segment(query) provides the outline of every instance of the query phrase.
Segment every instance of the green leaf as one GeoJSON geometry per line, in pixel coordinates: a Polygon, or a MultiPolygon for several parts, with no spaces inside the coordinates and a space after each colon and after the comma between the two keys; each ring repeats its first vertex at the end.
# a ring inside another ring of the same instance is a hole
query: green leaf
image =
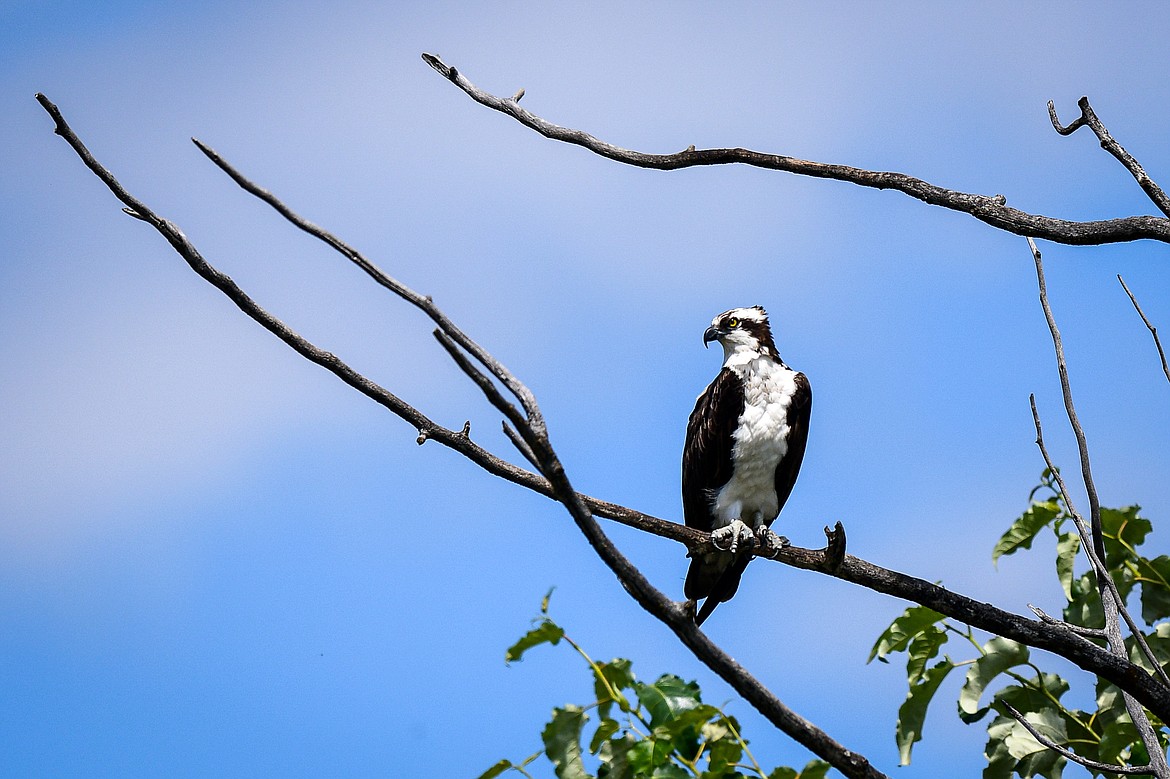
{"type": "Polygon", "coordinates": [[[992,555],[993,564],[997,562],[1000,556],[1012,554],[1021,549],[1029,549],[1038,533],[1060,514],[1060,507],[1054,499],[1041,503],[1034,503],[1018,518],[1013,523],[995,545],[992,555]]]}
{"type": "Polygon", "coordinates": [[[635,776],[642,777],[652,774],[654,770],[669,763],[672,747],[669,741],[663,741],[653,736],[637,740],[627,754],[630,767],[635,776]]]}
{"type": "Polygon", "coordinates": [[[986,744],[984,753],[988,760],[988,764],[983,771],[983,779],[1010,779],[1018,761],[1010,753],[1006,744],[1006,738],[1017,724],[1015,720],[1005,715],[998,715],[987,728],[988,740],[986,744]]]}
{"type": "Polygon", "coordinates": [[[1065,758],[1055,751],[1045,749],[1031,754],[1019,761],[1016,766],[1016,772],[1025,779],[1029,779],[1035,776],[1042,776],[1048,779],[1061,779],[1063,768],[1066,762],[1065,758]]]}
{"type": "MultiPolygon", "coordinates": [[[[1158,662],[1165,667],[1170,661],[1170,623],[1162,622],[1157,625],[1153,631],[1144,635],[1151,650],[1158,662]]],[[[1153,674],[1154,669],[1135,639],[1131,636],[1125,639],[1130,661],[1153,674]]]]}
{"type": "Polygon", "coordinates": [[[743,756],[743,744],[737,736],[740,727],[733,717],[729,717],[721,713],[716,717],[702,724],[700,734],[705,743],[708,766],[703,776],[723,777],[733,771],[734,767],[743,756]]]}
{"type": "Polygon", "coordinates": [[[866,662],[871,662],[875,657],[884,662],[887,655],[893,652],[904,651],[912,640],[935,625],[939,621],[946,619],[944,615],[923,606],[911,606],[878,637],[866,662]]]}
{"type": "Polygon", "coordinates": [[[542,739],[547,757],[553,762],[556,775],[559,779],[590,779],[583,762],[580,742],[583,728],[588,718],[583,709],[572,704],[564,707],[554,709],[553,717],[542,733],[542,739]]]}
{"type": "Polygon", "coordinates": [[[526,651],[536,646],[547,643],[555,646],[564,635],[564,629],[550,620],[545,619],[535,628],[529,631],[506,651],[505,662],[510,663],[521,659],[526,651]]]}
{"type": "MultiPolygon", "coordinates": [[[[1051,709],[1024,714],[1024,719],[1032,725],[1041,735],[1057,745],[1065,745],[1068,739],[1064,720],[1058,712],[1051,709]]],[[[1038,752],[1047,750],[1023,725],[1013,719],[1013,726],[1004,739],[1010,754],[1018,760],[1038,752]]]]}
{"type": "Polygon", "coordinates": [[[923,727],[927,709],[940,684],[955,666],[950,660],[944,660],[925,672],[921,682],[910,686],[909,692],[906,700],[899,709],[895,735],[899,751],[901,765],[909,765],[911,761],[911,751],[914,743],[921,740],[923,727]]]}
{"type": "Polygon", "coordinates": [[[937,656],[942,646],[948,639],[947,632],[932,625],[917,636],[909,645],[907,664],[907,671],[908,683],[913,686],[923,679],[928,662],[937,656]]]}
{"type": "Polygon", "coordinates": [[[776,767],[768,776],[768,779],[798,779],[799,773],[796,769],[786,766],[776,767]]]}
{"type": "Polygon", "coordinates": [[[1076,559],[1080,549],[1080,540],[1079,533],[1074,531],[1060,535],[1057,542],[1056,571],[1067,600],[1073,600],[1072,586],[1076,559]]]}
{"type": "Polygon", "coordinates": [[[1139,562],[1139,572],[1142,578],[1141,587],[1142,618],[1146,623],[1151,625],[1160,620],[1170,616],[1170,556],[1162,555],[1151,560],[1143,559],[1139,562]]]}
{"type": "Polygon", "coordinates": [[[673,719],[683,712],[697,707],[700,703],[700,690],[695,682],[685,682],[679,677],[669,674],[665,674],[652,684],[635,683],[635,689],[639,700],[651,715],[650,727],[656,727],[673,719]]]}
{"type": "Polygon", "coordinates": [[[703,704],[681,713],[654,729],[655,735],[671,742],[675,750],[687,761],[693,761],[698,755],[700,740],[704,725],[714,718],[722,718],[722,712],[714,706],[703,704]]]}
{"type": "Polygon", "coordinates": [[[629,761],[629,754],[636,742],[630,734],[626,733],[620,738],[607,740],[601,746],[599,753],[601,764],[598,773],[598,779],[635,779],[636,773],[629,761]]]}
{"type": "Polygon", "coordinates": [[[1135,559],[1134,553],[1126,547],[1136,548],[1141,546],[1152,529],[1152,525],[1149,520],[1139,516],[1140,506],[1134,505],[1121,509],[1101,508],[1101,521],[1105,544],[1107,569],[1114,570],[1127,560],[1135,559]]]}
{"type": "Polygon", "coordinates": [[[1136,728],[1128,718],[1123,720],[1117,720],[1104,727],[1097,749],[1096,759],[1101,762],[1116,764],[1124,764],[1131,756],[1134,745],[1140,742],[1140,736],[1136,728]]]}
{"type": "Polygon", "coordinates": [[[1060,704],[1055,704],[1069,689],[1069,683],[1057,674],[1042,673],[1031,679],[1032,684],[1027,685],[1013,684],[1006,687],[997,692],[992,700],[996,703],[1007,703],[1022,713],[1034,712],[1054,709],[1060,704]]]}
{"type": "Polygon", "coordinates": [[[831,766],[825,761],[814,759],[805,765],[799,775],[799,779],[824,779],[831,766]]]}
{"type": "Polygon", "coordinates": [[[598,754],[604,743],[615,733],[620,729],[620,725],[616,720],[610,719],[602,719],[590,742],[589,750],[591,754],[598,754]]]}
{"type": "Polygon", "coordinates": [[[621,710],[625,712],[630,710],[630,704],[622,694],[622,690],[633,690],[635,686],[635,679],[632,669],[631,660],[623,658],[616,658],[609,662],[597,664],[601,674],[611,689],[623,698],[619,700],[612,697],[602,680],[594,673],[594,692],[599,703],[599,713],[601,717],[608,717],[613,703],[618,703],[621,710]]]}
{"type": "Polygon", "coordinates": [[[1096,585],[1096,576],[1090,571],[1072,581],[1071,592],[1072,596],[1063,613],[1064,621],[1084,627],[1099,628],[1104,627],[1104,615],[1096,585]]]}
{"type": "Polygon", "coordinates": [[[960,691],[958,704],[960,717],[967,723],[978,721],[987,713],[988,707],[980,709],[979,702],[983,692],[998,675],[1010,668],[1028,662],[1029,652],[1026,646],[1012,640],[997,636],[983,646],[984,655],[976,660],[968,670],[965,682],[960,691]]]}
{"type": "Polygon", "coordinates": [[[476,779],[493,779],[513,767],[513,763],[509,760],[503,758],[476,779]]]}
{"type": "Polygon", "coordinates": [[[687,771],[680,766],[674,763],[667,763],[657,767],[651,777],[651,779],[689,779],[690,775],[687,771]]]}
{"type": "MultiPolygon", "coordinates": [[[[988,728],[989,737],[985,750],[989,763],[983,773],[984,779],[1008,779],[1013,772],[1024,778],[1040,775],[1053,779],[1059,779],[1065,760],[1057,753],[1041,746],[1019,722],[1005,715],[997,715],[988,728]]],[[[1063,740],[1063,719],[1054,711],[1048,711],[1044,716],[1028,715],[1029,722],[1033,723],[1043,735],[1054,736],[1053,740],[1059,743],[1063,740]]]]}

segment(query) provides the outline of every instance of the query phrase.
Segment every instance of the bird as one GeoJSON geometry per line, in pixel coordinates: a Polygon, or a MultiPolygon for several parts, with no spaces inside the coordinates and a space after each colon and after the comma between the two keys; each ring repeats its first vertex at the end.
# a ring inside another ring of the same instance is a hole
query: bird
{"type": "Polygon", "coordinates": [[[684,594],[690,604],[704,601],[694,614],[694,622],[700,626],[717,606],[735,595],[742,575],[752,557],[752,545],[774,553],[789,542],[769,529],[791,494],[801,467],[808,438],[812,399],[811,387],[805,375],[790,368],[781,359],[773,339],[767,313],[761,306],[732,309],[714,317],[703,336],[704,347],[717,340],[724,349],[724,363],[718,375],[698,398],[688,421],[682,460],[682,493],[685,525],[710,533],[716,551],[694,553],[684,584],[684,594]]]}

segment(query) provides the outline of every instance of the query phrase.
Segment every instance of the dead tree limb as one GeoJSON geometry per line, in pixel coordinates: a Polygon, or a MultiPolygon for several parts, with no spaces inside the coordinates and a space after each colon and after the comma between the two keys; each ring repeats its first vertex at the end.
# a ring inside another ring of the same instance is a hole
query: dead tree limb
{"type": "MultiPolygon", "coordinates": [[[[1054,474],[1067,510],[1080,534],[1082,546],[1095,573],[1105,621],[1104,631],[1110,651],[1121,658],[1129,656],[1120,627],[1122,618],[1163,685],[1170,689],[1170,679],[1150,648],[1142,632],[1131,616],[1117,587],[1105,564],[1105,551],[1098,498],[1092,475],[1086,437],[1075,410],[1061,337],[1049,302],[1041,253],[1030,236],[1027,241],[1033,255],[1037,275],[1040,301],[1052,338],[1067,416],[1077,442],[1083,481],[1090,502],[1090,520],[1088,527],[1074,505],[1063,477],[1050,458],[1045,445],[1034,397],[1029,398],[1037,436],[1036,441],[1050,472],[1054,474]]],[[[1170,767],[1153,726],[1141,705],[1129,694],[1123,690],[1124,705],[1150,757],[1150,772],[1161,779],[1170,779],[1170,767]]]]}
{"type": "MultiPolygon", "coordinates": [[[[549,495],[564,505],[592,547],[639,604],[669,627],[692,652],[766,717],[776,727],[847,776],[857,779],[888,779],[863,756],[848,749],[791,709],[709,638],[696,625],[686,609],[657,590],[609,540],[595,520],[585,500],[573,488],[549,440],[536,400],[528,388],[488,353],[454,326],[428,299],[399,284],[391,289],[425,310],[439,325],[436,336],[461,368],[513,424],[545,478],[549,495]],[[464,353],[472,356],[518,399],[523,410],[516,408],[464,353]]],[[[130,194],[93,156],[69,126],[56,106],[39,93],[36,98],[55,121],[55,130],[125,206],[124,211],[158,230],[194,271],[230,298],[239,308],[303,356],[321,365],[417,428],[422,440],[435,439],[466,455],[490,471],[515,476],[518,469],[473,443],[467,434],[442,427],[393,394],[357,373],[341,360],[307,341],[259,306],[230,279],[207,262],[177,226],[154,213],[147,205],[130,194]]]]}
{"type": "MultiPolygon", "coordinates": [[[[843,552],[843,531],[826,531],[830,542],[823,551],[787,546],[770,559],[790,566],[820,572],[884,594],[920,604],[984,630],[1066,657],[1078,666],[1128,691],[1165,721],[1170,721],[1170,691],[1135,665],[1068,631],[1062,626],[1024,618],[918,578],[887,569],[843,552]]],[[[466,433],[441,426],[389,391],[369,380],[332,354],[309,343],[251,300],[230,278],[208,265],[177,227],[153,213],[147,206],[131,196],[91,155],[52,103],[39,94],[37,98],[56,123],[56,132],[65,139],[83,161],[137,217],[157,228],[194,271],[225,293],[244,312],[306,358],[326,368],[360,392],[399,416],[418,431],[418,443],[434,440],[458,452],[489,473],[558,501],[566,494],[545,477],[514,465],[476,444],[466,433]]],[[[331,245],[382,285],[425,311],[447,337],[455,343],[454,327],[427,296],[420,295],[378,269],[354,248],[297,215],[274,196],[246,179],[220,156],[198,141],[198,146],[238,184],[265,201],[301,229],[331,245]]],[[[577,493],[588,512],[681,543],[691,552],[712,549],[708,534],[610,502],[577,493]]],[[[510,438],[530,463],[542,470],[538,448],[504,422],[510,438]]],[[[505,370],[495,359],[479,362],[492,371],[505,370]]]]}
{"type": "Polygon", "coordinates": [[[1077,102],[1082,114],[1066,127],[1061,124],[1052,101],[1048,102],[1049,117],[1054,129],[1061,135],[1070,135],[1082,126],[1088,126],[1096,135],[1102,148],[1113,156],[1131,173],[1142,189],[1163,214],[1170,217],[1170,200],[1165,193],[1149,176],[1136,159],[1113,138],[1093,110],[1087,97],[1084,96],[1077,102]]]}
{"type": "MultiPolygon", "coordinates": [[[[1148,239],[1170,243],[1170,218],[1143,215],[1106,220],[1078,222],[1029,213],[1007,206],[1005,197],[970,194],[944,188],[902,173],[866,170],[844,165],[824,163],[740,148],[697,149],[693,146],[672,154],[653,154],[625,149],[599,139],[583,131],[556,125],[521,107],[517,98],[502,98],[478,88],[456,69],[432,54],[422,54],[423,60],[477,102],[512,117],[524,125],[546,137],[583,147],[603,157],[634,166],[663,170],[735,163],[807,176],[841,181],[876,189],[892,189],[929,204],[968,214],[992,226],[1014,234],[1076,245],[1092,245],[1148,239]]],[[[1148,194],[1156,188],[1142,170],[1139,181],[1148,194]]]]}

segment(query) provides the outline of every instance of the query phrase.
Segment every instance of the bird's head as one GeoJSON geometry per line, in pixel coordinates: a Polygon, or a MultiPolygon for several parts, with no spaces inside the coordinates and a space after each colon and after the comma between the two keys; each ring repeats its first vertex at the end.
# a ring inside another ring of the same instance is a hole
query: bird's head
{"type": "Polygon", "coordinates": [[[704,346],[716,340],[724,347],[725,361],[737,355],[749,360],[759,356],[766,355],[778,360],[779,356],[772,336],[766,311],[760,306],[731,309],[715,317],[704,333],[704,346]]]}

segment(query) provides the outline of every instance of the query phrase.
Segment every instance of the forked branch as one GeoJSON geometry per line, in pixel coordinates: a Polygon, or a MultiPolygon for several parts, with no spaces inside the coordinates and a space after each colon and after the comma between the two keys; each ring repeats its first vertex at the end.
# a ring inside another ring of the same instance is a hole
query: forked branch
{"type": "MultiPolygon", "coordinates": [[[[1136,685],[1145,688],[1137,695],[1149,706],[1164,706],[1170,703],[1170,691],[1161,687],[1139,668],[1089,642],[1071,640],[1063,627],[1027,619],[948,590],[936,584],[881,567],[845,553],[844,532],[839,523],[836,530],[825,529],[829,544],[822,550],[785,547],[769,558],[790,566],[828,574],[873,590],[918,603],[993,633],[1059,654],[1126,689],[1136,685]],[[1159,702],[1151,705],[1142,693],[1156,696],[1159,702]]],[[[381,285],[395,292],[405,287],[379,270],[355,249],[299,216],[273,195],[247,179],[220,155],[199,142],[204,153],[244,189],[258,196],[298,227],[328,243],[360,267],[381,285]]],[[[584,495],[579,496],[592,513],[685,544],[690,552],[710,550],[709,535],[691,528],[584,495]]],[[[538,458],[526,441],[505,422],[504,432],[527,460],[539,469],[538,458]]],[[[511,479],[517,483],[552,497],[551,485],[539,476],[522,471],[523,479],[511,479]]],[[[433,307],[428,299],[411,292],[413,299],[423,299],[433,307]]]]}
{"type": "MultiPolygon", "coordinates": [[[[533,395],[519,380],[483,349],[451,324],[427,297],[421,296],[389,278],[384,285],[426,311],[440,325],[435,335],[463,371],[479,386],[491,403],[513,423],[528,456],[545,476],[543,480],[496,457],[470,441],[468,424],[459,433],[438,425],[393,394],[361,376],[342,361],[304,339],[256,304],[231,279],[206,262],[182,232],[134,197],[91,154],[49,100],[38,93],[37,98],[56,123],[55,132],[65,138],[85,163],[125,205],[127,212],[157,229],[195,272],[218,288],[248,315],[301,354],[328,369],[417,428],[422,441],[434,439],[466,455],[482,467],[518,483],[542,481],[540,491],[563,503],[591,545],[636,601],[665,624],[707,665],[783,732],[849,777],[857,779],[888,779],[863,756],[845,748],[812,723],[798,715],[698,629],[687,610],[658,591],[608,539],[592,515],[587,499],[574,491],[550,443],[533,395]],[[500,382],[521,402],[523,412],[504,397],[491,378],[500,382]],[[463,353],[471,355],[492,375],[489,379],[463,353]]],[[[282,205],[277,209],[318,237],[324,232],[302,220],[282,205]]],[[[261,196],[275,206],[280,202],[266,192],[261,196]]],[[[346,246],[335,239],[329,242],[346,253],[346,246]]],[[[348,256],[357,263],[360,256],[350,250],[348,256]]]]}
{"type": "MultiPolygon", "coordinates": [[[[439,425],[407,403],[358,373],[338,358],[308,342],[252,301],[232,280],[208,264],[179,229],[133,197],[92,157],[53,104],[39,94],[38,99],[56,123],[56,132],[69,143],[85,163],[127,207],[128,212],[155,227],[194,270],[228,296],[243,311],[306,358],[318,363],[419,430],[419,443],[432,439],[458,452],[491,473],[563,503],[595,549],[640,604],[669,626],[690,649],[781,729],[849,776],[881,777],[863,758],[845,749],[790,710],[695,627],[684,610],[650,585],[607,539],[593,517],[597,514],[684,544],[690,551],[711,550],[708,534],[575,492],[549,443],[535,400],[525,386],[481,347],[460,331],[431,301],[384,274],[351,247],[295,214],[275,197],[247,180],[204,144],[198,146],[240,185],[264,200],[300,228],[331,245],[385,287],[424,311],[438,326],[439,340],[509,421],[504,431],[543,476],[513,465],[471,441],[468,425],[458,432],[439,425]],[[497,381],[522,405],[519,410],[496,388],[497,381]]],[[[920,579],[885,569],[844,553],[843,533],[829,532],[829,545],[823,550],[785,548],[774,559],[788,565],[818,571],[884,593],[916,602],[978,627],[1060,655],[1128,691],[1163,719],[1170,720],[1170,690],[1157,683],[1139,667],[1055,626],[1011,614],[920,579]]]]}
{"type": "Polygon", "coordinates": [[[1048,107],[1050,120],[1055,130],[1062,135],[1070,135],[1082,126],[1088,126],[1096,135],[1102,148],[1113,156],[1131,173],[1142,189],[1163,214],[1170,216],[1170,200],[1165,193],[1149,176],[1136,159],[1113,138],[1093,110],[1087,97],[1083,97],[1077,102],[1082,114],[1067,126],[1061,125],[1053,102],[1049,100],[1048,107]]]}
{"type": "MultiPolygon", "coordinates": [[[[621,148],[582,131],[556,125],[520,106],[517,97],[503,98],[478,88],[454,67],[448,65],[435,55],[423,54],[423,58],[431,67],[478,103],[512,117],[525,126],[548,138],[580,146],[603,157],[634,166],[663,170],[736,163],[801,175],[836,180],[876,189],[892,189],[929,204],[968,214],[990,225],[1018,235],[1032,236],[1066,244],[1091,245],[1146,239],[1170,242],[1170,219],[1143,215],[1100,221],[1077,222],[1028,213],[1008,206],[1003,195],[987,196],[950,190],[902,173],[866,170],[844,165],[824,163],[740,148],[697,149],[693,146],[672,154],[652,154],[621,148]]],[[[1143,172],[1139,182],[1148,193],[1157,189],[1143,172]]]]}
{"type": "MultiPolygon", "coordinates": [[[[1128,657],[1128,651],[1120,628],[1120,618],[1124,620],[1131,634],[1154,669],[1161,684],[1170,690],[1170,680],[1133,619],[1105,563],[1105,552],[1099,505],[1091,470],[1086,437],[1075,411],[1061,337],[1049,302],[1041,253],[1030,236],[1028,240],[1036,268],[1040,301],[1052,336],[1066,413],[1077,442],[1082,472],[1082,478],[1090,503],[1091,520],[1089,528],[1075,507],[1064,479],[1052,461],[1045,446],[1040,419],[1033,396],[1029,399],[1037,436],[1036,441],[1049,470],[1056,478],[1067,512],[1072,518],[1081,538],[1083,548],[1095,573],[1105,621],[1104,632],[1110,651],[1118,657],[1128,657]]],[[[1129,694],[1123,690],[1124,705],[1150,757],[1150,772],[1162,779],[1170,779],[1170,767],[1153,726],[1141,705],[1129,694]]]]}
{"type": "Polygon", "coordinates": [[[1057,744],[1045,736],[1014,707],[1005,702],[1003,705],[1011,716],[1024,727],[1033,738],[1044,747],[1057,753],[1069,760],[1084,766],[1097,773],[1111,773],[1127,775],[1153,775],[1157,773],[1153,765],[1135,766],[1126,766],[1104,763],[1083,757],[1061,745],[1057,744]]]}

